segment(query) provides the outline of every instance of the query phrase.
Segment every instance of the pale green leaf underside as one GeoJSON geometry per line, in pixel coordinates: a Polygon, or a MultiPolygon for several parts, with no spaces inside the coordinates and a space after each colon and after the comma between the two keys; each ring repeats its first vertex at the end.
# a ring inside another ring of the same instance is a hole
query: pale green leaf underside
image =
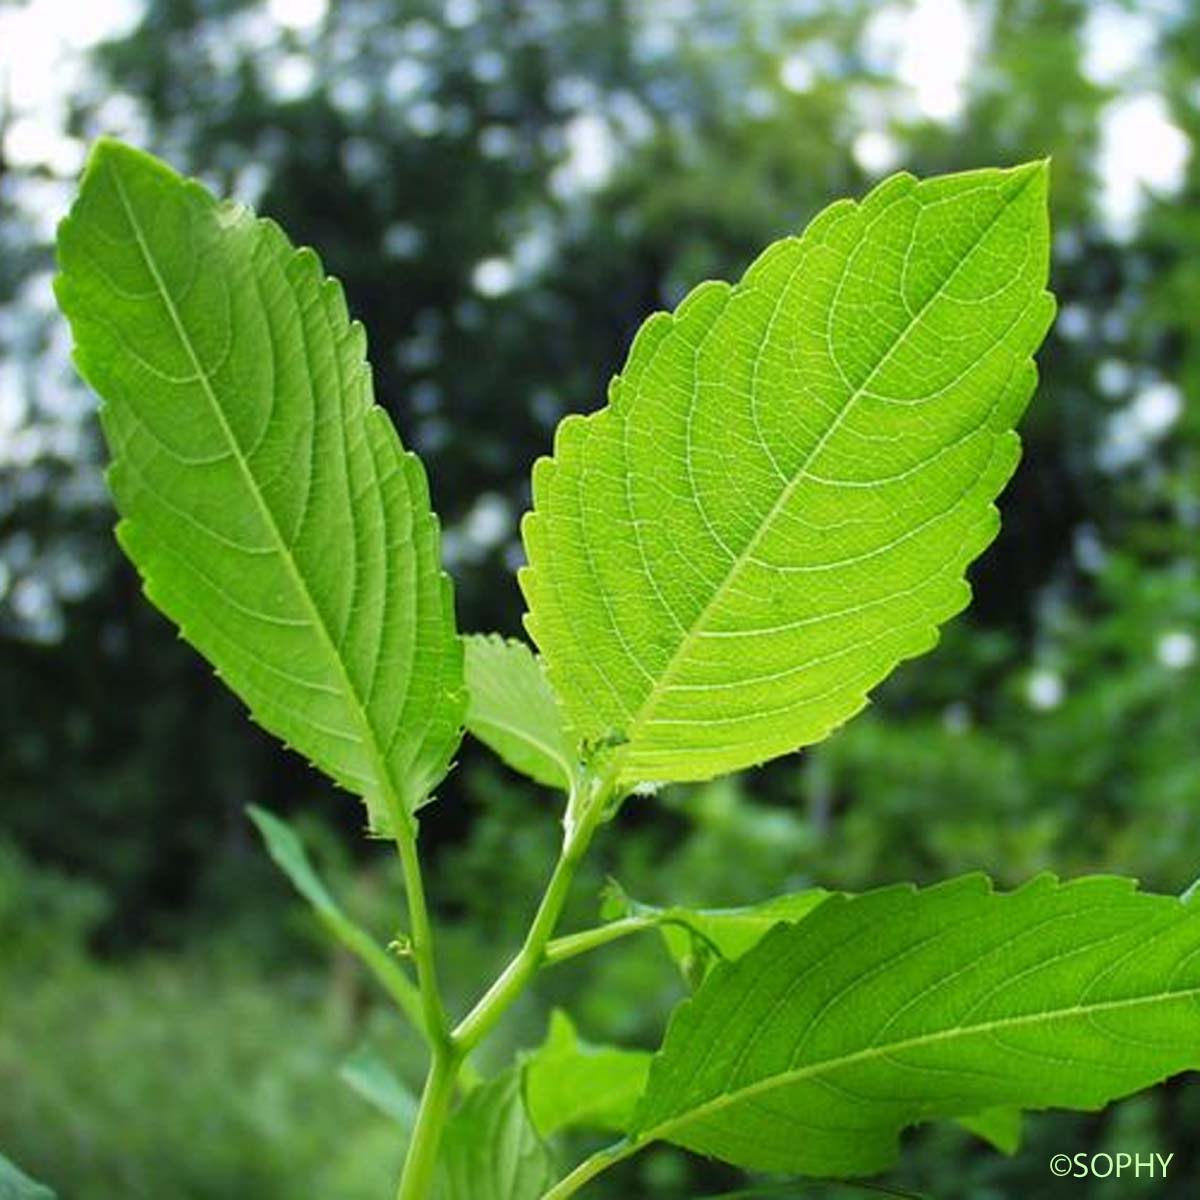
{"type": "Polygon", "coordinates": [[[468,699],[466,727],[511,767],[545,786],[569,790],[574,775],[577,756],[567,735],[557,701],[541,666],[526,644],[494,635],[464,635],[464,664],[468,699]]]}
{"type": "Polygon", "coordinates": [[[1007,1155],[1014,1155],[1020,1145],[1023,1121],[1023,1113],[1017,1108],[991,1108],[977,1114],[958,1118],[958,1123],[965,1129],[1007,1155]]]}
{"type": "Polygon", "coordinates": [[[637,1101],[644,1088],[652,1055],[647,1052],[582,1043],[569,1017],[561,1010],[553,1011],[546,1039],[529,1057],[525,1066],[525,1095],[530,1117],[541,1134],[547,1137],[565,1128],[585,1128],[626,1132],[637,1101]]]}
{"type": "Polygon", "coordinates": [[[31,1179],[4,1155],[0,1153],[0,1200],[54,1200],[54,1192],[49,1188],[31,1179]]]}
{"type": "Polygon", "coordinates": [[[1200,907],[1137,892],[1132,881],[1096,876],[1063,885],[1044,875],[1012,894],[994,894],[984,877],[970,876],[921,892],[896,887],[849,900],[835,895],[799,924],[778,927],[741,960],[718,967],[673,1018],[634,1122],[638,1140],[664,1139],[748,1168],[825,1175],[869,1174],[893,1161],[901,1128],[934,1118],[970,1116],[994,1107],[1090,1109],[1200,1064],[1200,907]]]}
{"type": "Polygon", "coordinates": [[[561,424],[553,456],[534,469],[534,507],[522,526],[529,562],[521,574],[529,628],[576,735],[622,740],[621,781],[701,779],[766,760],[820,739],[864,705],[866,693],[901,660],[932,647],[938,626],[968,602],[964,570],[994,536],[999,522],[992,502],[1015,468],[1020,447],[1013,429],[1036,384],[1031,357],[1052,319],[1053,301],[1045,291],[1049,247],[1045,163],[928,179],[891,177],[859,204],[841,201],[819,215],[802,235],[771,245],[737,285],[703,283],[671,314],[656,314],[644,324],[602,410],[561,424]]]}
{"type": "Polygon", "coordinates": [[[260,833],[272,859],[296,890],[312,907],[324,925],[346,948],[359,957],[399,1006],[416,1028],[424,1029],[424,1016],[419,991],[398,959],[368,932],[349,917],[326,887],[313,865],[298,834],[292,826],[259,806],[249,805],[246,811],[260,833]]]}
{"type": "Polygon", "coordinates": [[[75,334],[77,367],[104,400],[100,416],[114,458],[108,479],[121,515],[119,541],[143,575],[147,594],[213,664],[259,722],[366,801],[376,827],[407,818],[442,777],[458,742],[465,703],[450,584],[440,568],[438,533],[421,464],[403,448],[385,413],[374,405],[362,327],[348,318],[342,291],[310,250],[296,250],[275,225],[214,197],[145,154],[106,140],[93,150],[76,205],[60,229],[57,295],[75,334]]]}
{"type": "Polygon", "coordinates": [[[317,873],[300,838],[291,825],[259,806],[249,805],[246,812],[258,830],[273,861],[301,896],[325,919],[346,919],[340,907],[317,873]]]}
{"type": "Polygon", "coordinates": [[[549,1151],[531,1122],[524,1102],[521,1067],[513,1067],[484,1085],[472,1090],[448,1123],[442,1141],[437,1191],[437,1200],[536,1200],[555,1180],[555,1166],[549,1151]]]}
{"type": "Polygon", "coordinates": [[[339,1076],[349,1087],[391,1121],[406,1140],[410,1137],[415,1124],[418,1108],[418,1099],[386,1062],[377,1053],[361,1047],[345,1059],[339,1069],[339,1076]]]}

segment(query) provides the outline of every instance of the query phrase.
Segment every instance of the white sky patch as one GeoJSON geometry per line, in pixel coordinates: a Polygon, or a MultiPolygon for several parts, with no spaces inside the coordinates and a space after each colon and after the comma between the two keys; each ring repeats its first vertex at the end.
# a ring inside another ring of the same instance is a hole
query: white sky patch
{"type": "Polygon", "coordinates": [[[1109,4],[1101,4],[1090,11],[1084,25],[1081,69],[1086,78],[1097,85],[1106,87],[1116,85],[1131,74],[1151,63],[1156,48],[1158,32],[1155,20],[1145,12],[1132,11],[1109,4]]]}
{"type": "Polygon", "coordinates": [[[272,20],[282,27],[299,32],[313,29],[323,21],[328,11],[327,0],[268,0],[267,11],[272,20]]]}
{"type": "Polygon", "coordinates": [[[264,70],[262,76],[263,85],[277,102],[288,103],[301,99],[310,94],[315,86],[316,78],[314,63],[307,55],[293,53],[282,56],[272,65],[264,70]]]}
{"type": "Polygon", "coordinates": [[[13,118],[4,138],[4,156],[17,169],[44,168],[59,176],[74,176],[82,165],[85,150],[81,142],[65,133],[66,99],[79,90],[86,76],[86,52],[99,42],[129,34],[144,11],[139,0],[32,0],[18,8],[0,8],[0,93],[11,107],[13,118]]]}
{"type": "MultiPolygon", "coordinates": [[[[28,409],[26,394],[16,364],[0,361],[0,447],[24,424],[28,409]]],[[[4,452],[0,448],[0,462],[4,461],[4,452]]]]}
{"type": "Polygon", "coordinates": [[[1196,638],[1191,634],[1182,630],[1174,630],[1166,633],[1159,639],[1156,649],[1156,655],[1160,663],[1169,669],[1178,670],[1185,669],[1195,663],[1197,650],[1196,638]]]}
{"type": "Polygon", "coordinates": [[[516,281],[516,272],[514,264],[510,259],[502,257],[492,257],[480,261],[473,270],[472,281],[475,290],[487,298],[496,298],[505,294],[512,289],[516,281]]]}
{"type": "Polygon", "coordinates": [[[578,193],[597,190],[607,182],[616,163],[616,144],[611,130],[605,118],[589,113],[581,113],[570,120],[565,126],[564,135],[567,151],[566,161],[553,172],[551,187],[559,196],[571,196],[578,193]]]}
{"type": "Polygon", "coordinates": [[[1096,370],[1095,377],[1097,386],[1102,393],[1111,398],[1121,396],[1129,392],[1133,384],[1134,372],[1128,363],[1120,359],[1111,358],[1101,361],[1096,370]]]}
{"type": "Polygon", "coordinates": [[[401,57],[395,61],[389,69],[384,82],[385,95],[390,103],[398,103],[404,101],[421,92],[427,85],[429,72],[425,65],[414,57],[401,57]]]}
{"type": "Polygon", "coordinates": [[[424,244],[424,234],[420,227],[412,222],[401,221],[394,223],[387,228],[383,236],[383,247],[385,254],[393,258],[413,258],[421,252],[424,244]]]}
{"type": "Polygon", "coordinates": [[[498,493],[488,492],[480,496],[475,502],[463,522],[464,532],[469,540],[484,551],[499,544],[512,531],[513,523],[511,507],[507,499],[498,493]]]}
{"type": "Polygon", "coordinates": [[[475,0],[446,0],[443,11],[443,18],[448,26],[455,28],[464,28],[472,24],[479,19],[479,7],[475,0]]]}
{"type": "Polygon", "coordinates": [[[1106,425],[1103,439],[1097,453],[1097,460],[1102,469],[1112,472],[1123,470],[1145,457],[1152,447],[1164,438],[1178,420],[1183,410],[1183,398],[1180,389],[1174,384],[1164,380],[1154,380],[1140,389],[1130,403],[1112,415],[1106,425]]]}
{"type": "Polygon", "coordinates": [[[1047,711],[1058,707],[1064,699],[1065,690],[1062,678],[1057,672],[1044,668],[1031,671],[1026,682],[1026,699],[1031,708],[1041,711],[1047,711]]]}
{"type": "Polygon", "coordinates": [[[144,11],[141,0],[30,0],[27,4],[14,8],[0,8],[0,70],[7,78],[10,101],[18,108],[27,108],[61,96],[64,81],[54,73],[61,70],[66,59],[75,58],[100,42],[125,36],[134,28],[144,11]]]}
{"type": "Polygon", "coordinates": [[[885,130],[879,129],[867,129],[862,131],[855,137],[851,148],[854,159],[863,170],[870,175],[884,175],[894,170],[899,164],[902,154],[902,149],[897,139],[885,130]]]}
{"type": "Polygon", "coordinates": [[[1171,118],[1168,105],[1159,93],[1141,92],[1113,100],[1102,111],[1098,167],[1101,181],[1100,210],[1113,236],[1121,241],[1134,235],[1149,192],[1166,198],[1174,194],[1183,186],[1192,149],[1189,137],[1171,118]]]}
{"type": "Polygon", "coordinates": [[[75,176],[82,167],[86,152],[83,142],[66,134],[56,121],[48,121],[40,115],[18,116],[8,128],[4,140],[5,160],[15,169],[48,168],[52,174],[63,176],[75,176]]]}
{"type": "Polygon", "coordinates": [[[1175,385],[1166,381],[1155,381],[1140,391],[1133,402],[1132,409],[1139,427],[1150,437],[1161,437],[1175,424],[1183,410],[1183,399],[1180,389],[1175,385]]]}
{"type": "Polygon", "coordinates": [[[781,63],[779,74],[781,84],[787,91],[798,94],[806,92],[812,88],[817,78],[817,71],[810,57],[801,50],[786,56],[781,63]]]}
{"type": "Polygon", "coordinates": [[[893,72],[898,81],[911,89],[919,115],[934,121],[951,122],[960,116],[966,104],[968,81],[979,40],[979,30],[963,0],[918,0],[912,5],[890,5],[881,9],[868,21],[864,31],[863,51],[869,66],[876,70],[893,72]]]}
{"type": "Polygon", "coordinates": [[[1080,569],[1092,575],[1104,569],[1108,561],[1108,553],[1095,527],[1090,524],[1084,524],[1076,528],[1073,537],[1073,552],[1075,560],[1080,569]]]}
{"type": "Polygon", "coordinates": [[[1087,307],[1079,303],[1065,304],[1060,311],[1055,327],[1057,335],[1071,341],[1078,341],[1087,336],[1092,327],[1091,315],[1087,307]]]}
{"type": "Polygon", "coordinates": [[[460,523],[444,530],[442,542],[443,558],[451,568],[465,564],[479,562],[510,535],[515,523],[512,505],[503,495],[495,492],[484,492],[475,502],[460,523]]]}

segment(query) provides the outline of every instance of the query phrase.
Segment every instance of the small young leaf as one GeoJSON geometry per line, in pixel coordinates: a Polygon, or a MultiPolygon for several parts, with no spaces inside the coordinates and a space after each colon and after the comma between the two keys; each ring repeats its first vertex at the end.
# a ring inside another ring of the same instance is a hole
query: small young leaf
{"type": "Polygon", "coordinates": [[[545,1138],[564,1128],[587,1128],[625,1133],[635,1106],[644,1088],[652,1055],[646,1052],[590,1045],[580,1040],[568,1015],[560,1009],[552,1013],[545,1042],[526,1059],[526,1102],[535,1127],[545,1138]]]}
{"type": "Polygon", "coordinates": [[[714,962],[740,958],[780,922],[793,923],[805,917],[820,905],[830,893],[818,888],[777,896],[755,905],[723,909],[694,909],[681,906],[659,907],[638,903],[614,888],[610,891],[605,914],[647,918],[658,926],[669,952],[687,979],[700,979],[714,962]]]}
{"type": "Polygon", "coordinates": [[[958,1118],[958,1124],[1005,1154],[1010,1156],[1016,1153],[1020,1145],[1023,1120],[1023,1115],[1020,1109],[1004,1107],[986,1109],[978,1114],[958,1118]]]}
{"type": "Polygon", "coordinates": [[[310,904],[326,928],[367,966],[417,1029],[424,1029],[424,1014],[419,991],[402,967],[371,935],[348,917],[330,893],[314,869],[299,837],[291,826],[261,807],[251,804],[246,811],[258,829],[273,860],[297,890],[310,904]]]}
{"type": "Polygon", "coordinates": [[[852,899],[835,895],[799,924],[779,927],[736,963],[721,965],[676,1013],[655,1063],[631,1133],[639,1144],[660,1138],[747,1168],[821,1175],[858,1175],[880,1171],[895,1158],[901,1129],[930,1119],[971,1117],[993,1107],[1090,1109],[1200,1064],[1200,910],[1171,897],[1139,893],[1132,881],[1098,876],[1064,884],[1044,875],[1011,894],[994,894],[984,877],[970,876],[924,891],[893,887],[852,899]]]}
{"type": "Polygon", "coordinates": [[[57,296],[74,332],[77,368],[104,400],[100,417],[114,459],[107,477],[121,515],[118,538],[144,578],[147,595],[214,666],[259,722],[367,802],[375,829],[407,824],[444,774],[459,739],[465,702],[450,583],[440,568],[438,532],[421,463],[403,449],[385,413],[374,405],[361,325],[349,321],[340,285],[324,276],[314,253],[293,248],[279,228],[237,205],[224,204],[148,155],[104,139],[91,152],[77,201],[59,230],[57,296]]]}
{"type": "Polygon", "coordinates": [[[33,1180],[2,1154],[0,1154],[0,1200],[54,1200],[55,1194],[51,1189],[33,1180]]]}
{"type": "Polygon", "coordinates": [[[577,756],[566,733],[556,699],[541,666],[526,644],[494,635],[470,635],[464,637],[464,661],[468,700],[466,723],[468,730],[493,750],[506,764],[545,786],[569,790],[574,776],[577,756]]]}
{"type": "Polygon", "coordinates": [[[406,1138],[411,1135],[415,1123],[418,1107],[417,1098],[383,1060],[376,1053],[360,1047],[341,1064],[339,1075],[348,1086],[392,1121],[406,1138]]]}
{"type": "Polygon", "coordinates": [[[902,660],[930,649],[940,624],[968,604],[964,570],[998,531],[994,500],[1016,467],[1020,446],[1013,429],[1036,384],[1032,356],[1053,317],[1053,299],[1044,291],[1049,255],[1045,163],[926,179],[898,174],[857,204],[840,201],[816,218],[803,235],[771,245],[736,286],[702,283],[672,315],[656,314],[644,324],[602,410],[561,423],[553,455],[533,469],[534,508],[522,525],[529,564],[520,574],[530,629],[577,738],[614,745],[618,782],[699,780],[766,760],[819,740],[863,706],[868,692],[902,660]]]}
{"type": "Polygon", "coordinates": [[[532,1123],[524,1101],[521,1067],[513,1067],[470,1093],[448,1123],[441,1143],[438,1200],[535,1200],[554,1182],[555,1170],[551,1154],[532,1123]]]}

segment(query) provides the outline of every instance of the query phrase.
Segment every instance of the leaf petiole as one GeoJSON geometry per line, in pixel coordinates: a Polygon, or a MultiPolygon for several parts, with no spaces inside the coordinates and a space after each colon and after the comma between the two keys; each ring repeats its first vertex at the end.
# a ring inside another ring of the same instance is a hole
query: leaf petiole
{"type": "Polygon", "coordinates": [[[577,1165],[571,1172],[542,1195],[541,1200],[566,1200],[605,1170],[637,1153],[646,1143],[636,1143],[627,1138],[622,1139],[594,1153],[577,1165]]]}
{"type": "Polygon", "coordinates": [[[442,1133],[448,1118],[460,1069],[473,1048],[488,1034],[546,961],[546,951],[579,866],[599,825],[611,814],[617,787],[610,775],[585,775],[571,794],[560,855],[522,947],[494,983],[453,1031],[449,1030],[437,983],[431,934],[415,840],[401,830],[396,839],[404,869],[412,929],[412,942],[432,1054],[432,1058],[396,1200],[423,1200],[431,1191],[442,1133]]]}
{"type": "Polygon", "coordinates": [[[546,945],[542,961],[547,965],[558,964],[633,934],[655,928],[660,922],[653,916],[631,916],[610,922],[587,930],[553,939],[546,945]]]}
{"type": "Polygon", "coordinates": [[[543,958],[545,965],[552,965],[563,962],[635,933],[667,926],[673,926],[684,930],[705,944],[718,960],[725,957],[720,947],[704,932],[684,919],[659,910],[649,910],[618,919],[584,931],[554,939],[547,944],[543,958]]]}
{"type": "Polygon", "coordinates": [[[561,914],[576,872],[598,827],[610,815],[616,791],[616,783],[610,776],[585,776],[570,795],[564,826],[564,836],[560,855],[522,947],[489,989],[457,1027],[451,1035],[455,1044],[468,1053],[491,1030],[547,960],[547,948],[561,914]]]}

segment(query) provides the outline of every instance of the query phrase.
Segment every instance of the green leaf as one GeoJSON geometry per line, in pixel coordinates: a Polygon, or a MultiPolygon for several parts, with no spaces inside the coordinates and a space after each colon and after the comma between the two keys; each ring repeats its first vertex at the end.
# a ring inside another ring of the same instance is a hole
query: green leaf
{"type": "Polygon", "coordinates": [[[339,1068],[339,1075],[350,1088],[395,1123],[405,1138],[410,1137],[415,1124],[418,1106],[418,1100],[385,1062],[375,1053],[365,1048],[360,1048],[350,1055],[339,1068]]]}
{"type": "Polygon", "coordinates": [[[248,804],[246,811],[258,830],[272,859],[300,894],[323,919],[338,921],[349,921],[316,872],[298,835],[292,826],[262,807],[248,804]]]}
{"type": "Polygon", "coordinates": [[[922,892],[895,887],[852,899],[835,895],[799,924],[778,927],[743,958],[715,969],[695,996],[676,1011],[637,1112],[632,1134],[638,1144],[663,1139],[747,1168],[825,1176],[871,1174],[894,1161],[901,1129],[930,1119],[969,1117],[995,1107],[1092,1109],[1200,1063],[1200,910],[1171,897],[1140,894],[1132,881],[1096,876],[1065,884],[1043,875],[1012,894],[995,894],[982,876],[969,876],[922,892]]]}
{"type": "Polygon", "coordinates": [[[0,1153],[0,1200],[54,1200],[55,1193],[49,1188],[31,1179],[4,1155],[0,1153]]]}
{"type": "Polygon", "coordinates": [[[581,1041],[567,1013],[556,1009],[552,1014],[545,1042],[526,1059],[526,1102],[534,1125],[545,1138],[565,1128],[581,1127],[625,1133],[635,1106],[644,1088],[652,1055],[646,1052],[595,1046],[581,1041]]]}
{"type": "Polygon", "coordinates": [[[978,1114],[958,1118],[958,1124],[1010,1157],[1017,1152],[1021,1141],[1023,1114],[1018,1108],[990,1108],[978,1114]]]}
{"type": "Polygon", "coordinates": [[[117,538],[144,578],[146,593],[247,704],[254,718],[366,802],[377,831],[405,824],[443,776],[458,742],[465,703],[450,584],[440,567],[438,530],[421,464],[401,444],[384,411],[374,405],[362,326],[349,320],[340,284],[325,277],[313,252],[294,248],[277,226],[216,198],[146,154],[104,139],[91,152],[77,202],[59,230],[57,298],[73,329],[78,370],[104,400],[100,416],[113,459],[107,478],[121,514],[117,538]]]}
{"type": "Polygon", "coordinates": [[[534,506],[522,525],[529,564],[519,576],[529,609],[526,621],[576,736],[614,746],[618,782],[698,780],[769,759],[820,739],[863,707],[867,693],[901,661],[933,646],[939,625],[968,604],[964,570],[998,531],[994,500],[1016,467],[1020,446],[1013,429],[1036,384],[1032,355],[1052,320],[1053,300],[1044,290],[1049,254],[1045,163],[926,179],[895,175],[858,204],[842,201],[819,215],[802,235],[771,245],[737,285],[702,283],[672,315],[658,313],[644,324],[602,410],[560,424],[553,459],[540,459],[533,472],[534,506]]]}
{"type": "Polygon", "coordinates": [[[470,1092],[446,1126],[439,1162],[438,1200],[536,1200],[555,1180],[554,1164],[547,1147],[532,1124],[524,1102],[521,1067],[514,1067],[470,1092]]]}
{"type": "MultiPolygon", "coordinates": [[[[687,981],[697,987],[716,963],[740,958],[780,923],[793,923],[810,915],[831,893],[817,888],[772,898],[757,905],[724,909],[690,909],[682,906],[662,907],[650,906],[631,899],[617,886],[612,884],[606,897],[606,916],[641,917],[657,925],[669,952],[687,981]]],[[[1020,1145],[1022,1118],[1020,1109],[995,1108],[959,1119],[958,1124],[1010,1156],[1020,1145]]],[[[625,1133],[625,1125],[615,1129],[625,1133]]]]}
{"type": "Polygon", "coordinates": [[[466,681],[468,696],[466,727],[511,767],[545,786],[569,790],[573,781],[577,756],[566,733],[557,701],[541,666],[526,644],[494,635],[464,636],[466,681]]]}
{"type": "Polygon", "coordinates": [[[740,958],[780,922],[793,923],[805,917],[820,905],[830,893],[818,888],[777,896],[755,905],[721,909],[695,909],[682,906],[659,907],[644,904],[630,898],[614,885],[606,896],[605,915],[644,918],[658,927],[669,952],[687,978],[698,981],[716,961],[740,958]]]}
{"type": "Polygon", "coordinates": [[[928,1195],[897,1186],[860,1180],[844,1181],[832,1188],[826,1183],[818,1183],[811,1179],[793,1178],[780,1181],[764,1182],[733,1191],[707,1195],[698,1200],[789,1200],[801,1200],[810,1194],[816,1200],[834,1200],[834,1198],[852,1197],[856,1200],[866,1197],[886,1196],[906,1200],[933,1200],[928,1195]]]}
{"type": "Polygon", "coordinates": [[[419,991],[402,967],[374,937],[346,915],[316,873],[296,832],[291,826],[261,807],[250,804],[246,811],[258,829],[273,860],[297,890],[311,905],[324,926],[366,965],[416,1028],[424,1030],[424,1013],[419,991]]]}

